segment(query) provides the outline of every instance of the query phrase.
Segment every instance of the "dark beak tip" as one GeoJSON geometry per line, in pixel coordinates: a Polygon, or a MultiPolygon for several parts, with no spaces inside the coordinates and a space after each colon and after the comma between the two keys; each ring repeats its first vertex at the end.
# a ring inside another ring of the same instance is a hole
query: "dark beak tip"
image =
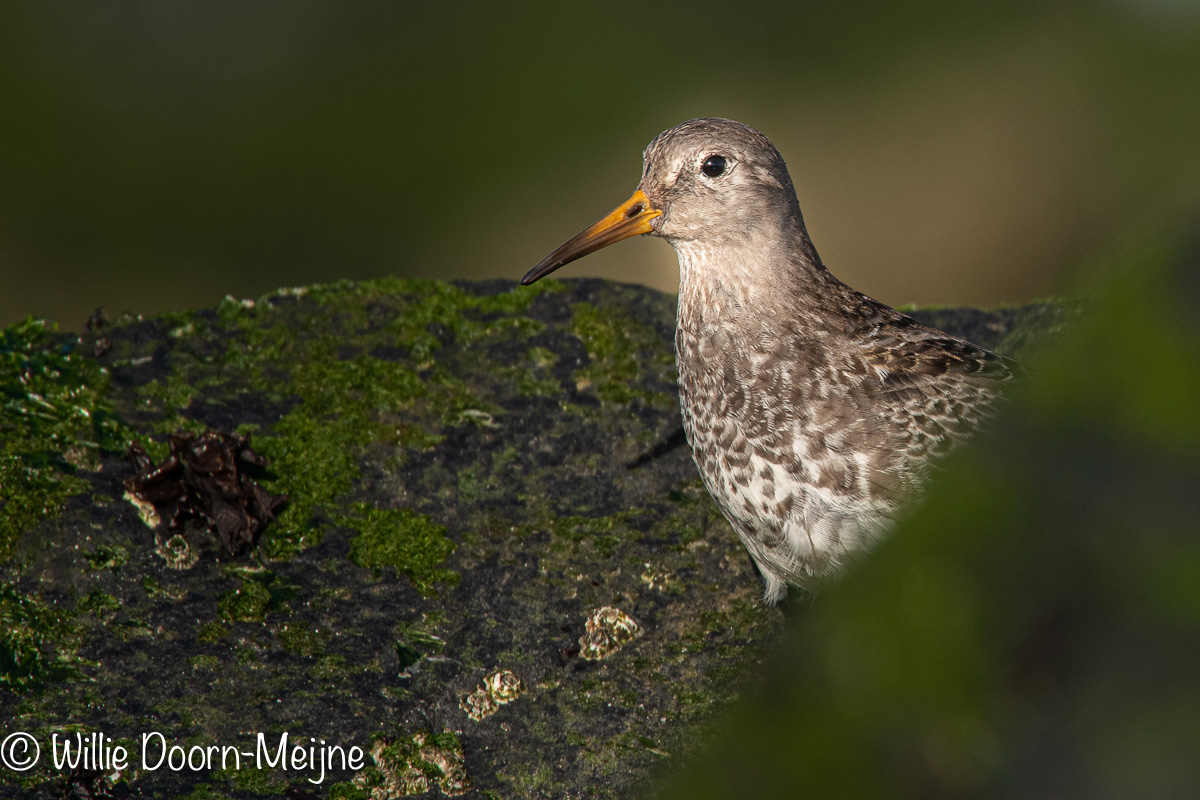
{"type": "Polygon", "coordinates": [[[546,277],[574,259],[573,257],[564,259],[558,256],[562,248],[560,248],[545,258],[526,273],[521,279],[520,284],[524,286],[530,285],[546,277]]]}
{"type": "Polygon", "coordinates": [[[546,275],[554,269],[546,269],[546,262],[543,261],[528,271],[520,280],[520,285],[527,286],[536,282],[546,275]]]}

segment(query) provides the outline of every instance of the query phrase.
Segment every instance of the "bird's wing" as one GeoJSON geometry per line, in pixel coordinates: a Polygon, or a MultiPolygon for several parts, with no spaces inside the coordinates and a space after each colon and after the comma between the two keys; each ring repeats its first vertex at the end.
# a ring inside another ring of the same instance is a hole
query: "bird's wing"
{"type": "Polygon", "coordinates": [[[992,413],[1000,394],[1000,385],[1013,377],[1018,368],[1012,361],[971,343],[929,327],[897,313],[896,319],[877,329],[861,355],[873,373],[882,406],[888,410],[903,438],[901,445],[908,451],[932,456],[942,454],[975,431],[992,413]]]}

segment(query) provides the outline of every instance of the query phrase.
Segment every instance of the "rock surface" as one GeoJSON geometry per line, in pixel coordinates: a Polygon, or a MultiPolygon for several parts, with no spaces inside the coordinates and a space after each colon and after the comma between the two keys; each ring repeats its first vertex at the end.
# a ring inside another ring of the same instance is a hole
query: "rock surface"
{"type": "MultiPolygon", "coordinates": [[[[283,290],[253,302],[228,299],[216,308],[97,326],[80,337],[57,334],[34,322],[9,328],[0,339],[0,456],[0,707],[5,737],[23,730],[37,739],[42,760],[27,772],[4,767],[0,796],[387,797],[420,794],[492,798],[635,797],[659,769],[693,748],[720,709],[751,679],[785,615],[758,603],[762,585],[742,549],[699,483],[679,426],[672,353],[674,297],[597,280],[547,282],[518,290],[507,284],[388,280],[283,290]],[[235,555],[201,524],[174,535],[151,506],[125,493],[133,468],[122,453],[137,438],[155,459],[166,458],[168,433],[210,429],[245,435],[270,464],[249,470],[269,492],[290,498],[252,548],[235,555]],[[128,751],[129,766],[114,784],[111,769],[55,767],[51,751],[94,731],[128,751]],[[261,731],[272,758],[283,734],[313,752],[306,766],[261,768],[253,757],[261,731]],[[143,736],[153,765],[163,744],[180,746],[200,768],[143,765],[143,736]],[[344,750],[361,748],[363,767],[343,770],[344,750]],[[238,767],[219,763],[225,745],[245,752],[238,767]],[[336,745],[322,776],[319,754],[336,745]]],[[[1018,358],[1070,316],[1055,304],[993,310],[948,309],[910,312],[926,321],[1018,358]]]]}

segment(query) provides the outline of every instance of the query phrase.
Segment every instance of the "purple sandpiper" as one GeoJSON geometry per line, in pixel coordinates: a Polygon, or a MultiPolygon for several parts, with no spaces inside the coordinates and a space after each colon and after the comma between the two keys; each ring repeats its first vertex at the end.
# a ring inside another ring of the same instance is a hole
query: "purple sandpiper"
{"type": "Polygon", "coordinates": [[[743,124],[725,119],[694,119],[661,133],[645,149],[641,184],[630,199],[554,251],[525,275],[521,283],[530,284],[571,261],[626,238],[646,233],[665,238],[676,250],[680,271],[676,340],[678,382],[684,429],[703,482],[748,550],[765,580],[765,601],[776,603],[791,584],[813,590],[886,533],[901,508],[918,494],[933,462],[974,432],[989,415],[1001,384],[1013,374],[1005,358],[924,324],[843,284],[826,269],[810,240],[785,162],[766,136],[743,124]]]}

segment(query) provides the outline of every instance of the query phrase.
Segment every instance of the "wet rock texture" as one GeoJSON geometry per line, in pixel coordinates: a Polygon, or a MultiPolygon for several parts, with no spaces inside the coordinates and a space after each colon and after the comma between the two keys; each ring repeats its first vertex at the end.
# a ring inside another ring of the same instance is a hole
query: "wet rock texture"
{"type": "MultiPolygon", "coordinates": [[[[7,556],[0,573],[0,711],[4,732],[30,731],[39,739],[43,761],[29,771],[0,770],[2,797],[143,796],[348,798],[458,795],[471,798],[618,798],[639,796],[655,773],[697,744],[714,714],[751,680],[784,615],[758,604],[762,583],[700,484],[683,439],[676,402],[672,352],[674,298],[646,289],[593,280],[553,282],[523,290],[501,282],[461,284],[383,280],[282,291],[251,302],[228,299],[215,309],[117,321],[79,337],[48,333],[17,345],[82,359],[71,380],[102,382],[85,410],[106,420],[103,443],[32,435],[37,418],[9,415],[4,424],[31,442],[55,441],[58,458],[9,448],[7,500],[14,509],[27,474],[46,495],[45,513],[0,548],[7,556]],[[199,515],[180,529],[124,495],[134,470],[117,444],[139,442],[156,462],[168,456],[170,434],[209,431],[252,437],[261,491],[289,498],[254,544],[235,555],[199,515]],[[168,744],[255,748],[258,731],[275,747],[283,731],[306,747],[361,747],[363,769],[301,768],[223,768],[139,770],[143,733],[160,732],[168,744]],[[51,734],[69,731],[100,731],[129,750],[131,766],[115,782],[111,770],[53,768],[51,734]],[[603,658],[580,652],[595,637],[598,608],[618,623],[603,658]],[[44,489],[53,480],[68,481],[69,493],[44,489]]],[[[1064,311],[1043,304],[989,312],[957,309],[914,314],[1013,356],[1063,323],[1064,311]]],[[[4,380],[9,405],[34,402],[20,394],[20,365],[4,380]]]]}

